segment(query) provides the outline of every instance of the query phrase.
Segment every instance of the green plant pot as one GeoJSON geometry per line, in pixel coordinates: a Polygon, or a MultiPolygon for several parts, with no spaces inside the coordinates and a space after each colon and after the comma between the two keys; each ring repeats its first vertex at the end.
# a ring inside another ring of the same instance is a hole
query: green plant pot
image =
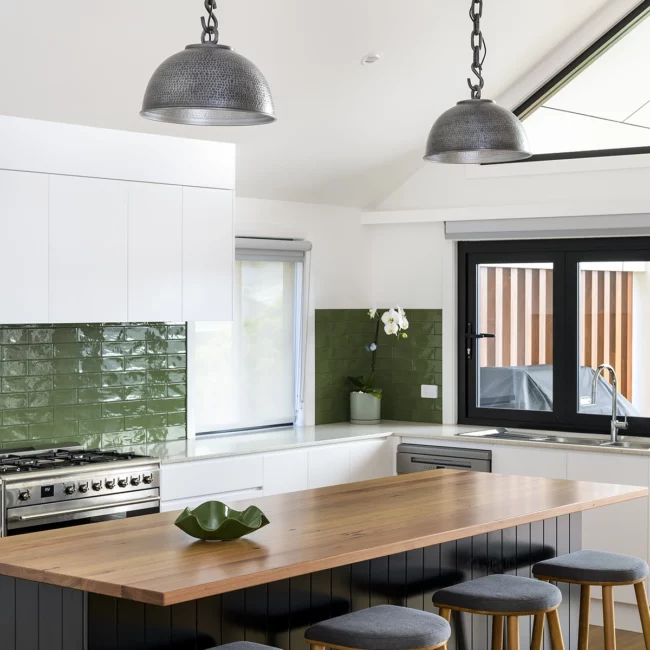
{"type": "Polygon", "coordinates": [[[209,501],[192,510],[188,508],[176,519],[175,525],[189,535],[197,539],[208,541],[225,541],[237,539],[253,532],[269,524],[269,520],[259,508],[251,506],[242,512],[231,509],[223,503],[218,501],[209,501]]]}
{"type": "Polygon", "coordinates": [[[352,392],[350,395],[350,420],[352,424],[380,424],[381,414],[381,399],[370,394],[358,392],[352,392]]]}

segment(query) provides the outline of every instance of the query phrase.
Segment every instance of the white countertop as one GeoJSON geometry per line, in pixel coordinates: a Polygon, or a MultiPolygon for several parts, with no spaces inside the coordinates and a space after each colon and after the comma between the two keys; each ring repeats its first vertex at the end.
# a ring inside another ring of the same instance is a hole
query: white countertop
{"type": "MultiPolygon", "coordinates": [[[[204,459],[243,455],[330,444],[351,442],[395,436],[424,444],[442,442],[449,446],[457,445],[483,447],[497,445],[532,447],[543,447],[549,449],[568,449],[589,452],[616,454],[650,455],[650,450],[615,448],[544,442],[457,437],[458,433],[480,432],[494,429],[485,426],[441,425],[394,421],[386,421],[379,425],[353,425],[349,423],[342,423],[261,431],[253,433],[203,436],[193,439],[129,447],[124,448],[138,453],[160,457],[164,464],[194,461],[204,459]]],[[[605,436],[570,433],[564,434],[552,431],[537,431],[517,429],[512,431],[541,435],[557,436],[566,435],[574,438],[599,439],[606,440],[605,436]]],[[[648,439],[634,438],[635,441],[650,443],[648,439]]]]}

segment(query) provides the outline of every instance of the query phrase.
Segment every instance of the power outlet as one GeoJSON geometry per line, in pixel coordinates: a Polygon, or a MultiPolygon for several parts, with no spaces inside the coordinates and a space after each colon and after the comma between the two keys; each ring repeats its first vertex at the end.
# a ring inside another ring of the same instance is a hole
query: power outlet
{"type": "Polygon", "coordinates": [[[421,385],[421,397],[427,399],[438,399],[438,385],[421,385]]]}

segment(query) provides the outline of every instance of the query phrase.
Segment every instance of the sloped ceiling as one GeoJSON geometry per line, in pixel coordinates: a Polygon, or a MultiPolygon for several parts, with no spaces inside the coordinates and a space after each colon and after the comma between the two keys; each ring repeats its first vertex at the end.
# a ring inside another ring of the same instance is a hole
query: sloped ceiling
{"type": "MultiPolygon", "coordinates": [[[[202,0],[111,0],[107,2],[72,0],[35,4],[13,0],[0,3],[0,114],[79,124],[238,143],[238,194],[247,197],[366,207],[376,206],[419,168],[427,133],[437,115],[468,94],[466,79],[470,60],[468,2],[453,0],[329,0],[220,0],[218,11],[222,41],[253,60],[267,76],[275,95],[278,123],[268,126],[231,129],[174,126],[149,122],[138,116],[144,90],[152,72],[166,57],[199,39],[202,0]],[[361,57],[372,50],[383,54],[380,63],[361,67],[361,57]]],[[[486,0],[483,23],[488,47],[486,96],[497,96],[568,36],[604,4],[607,0],[546,0],[536,3],[513,0],[486,0]]]]}

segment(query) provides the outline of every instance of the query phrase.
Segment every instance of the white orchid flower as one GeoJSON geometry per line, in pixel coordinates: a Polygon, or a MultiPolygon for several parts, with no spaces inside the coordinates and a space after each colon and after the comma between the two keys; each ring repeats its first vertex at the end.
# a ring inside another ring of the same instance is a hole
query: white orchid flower
{"type": "Polygon", "coordinates": [[[399,327],[397,323],[395,321],[391,321],[385,324],[384,331],[389,335],[397,335],[399,331],[399,327]]]}
{"type": "Polygon", "coordinates": [[[368,351],[373,352],[377,350],[378,348],[377,344],[373,343],[370,344],[366,346],[366,348],[368,351]]]}
{"type": "Polygon", "coordinates": [[[400,326],[402,330],[407,330],[409,327],[409,322],[406,316],[402,316],[400,326]]]}
{"type": "Polygon", "coordinates": [[[382,322],[386,325],[394,323],[399,327],[399,323],[400,317],[398,312],[393,309],[391,309],[384,313],[382,317],[382,322]]]}
{"type": "Polygon", "coordinates": [[[376,315],[378,310],[376,309],[370,309],[368,312],[369,317],[372,319],[374,319],[376,315]]]}

